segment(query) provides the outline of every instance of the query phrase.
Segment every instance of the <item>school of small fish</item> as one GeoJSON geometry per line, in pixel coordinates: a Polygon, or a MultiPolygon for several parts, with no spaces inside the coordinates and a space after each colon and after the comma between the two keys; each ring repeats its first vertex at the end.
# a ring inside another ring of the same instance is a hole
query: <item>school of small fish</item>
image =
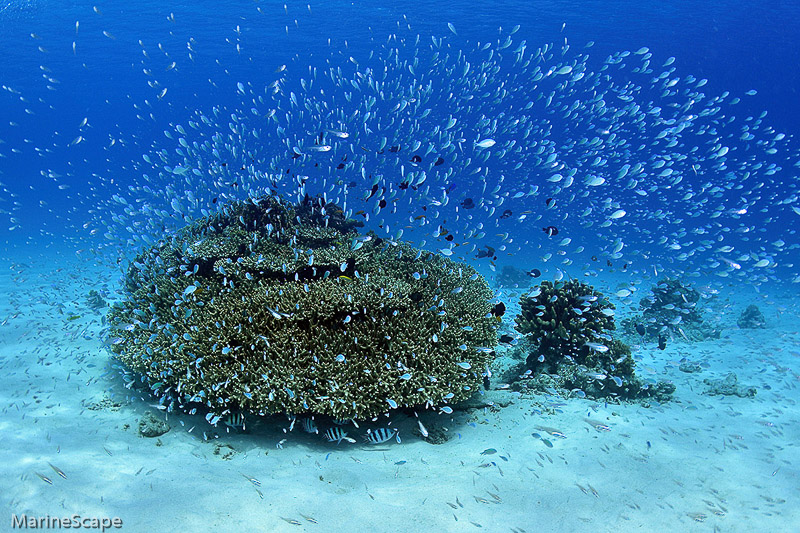
{"type": "Polygon", "coordinates": [[[288,64],[263,91],[248,82],[236,82],[243,108],[198,110],[184,125],[175,124],[163,132],[165,143],[153,144],[133,166],[142,179],[134,194],[121,190],[89,225],[102,228],[109,218],[120,224],[106,235],[131,250],[153,243],[165,228],[180,228],[185,219],[221,210],[226,200],[270,192],[293,196],[321,194],[390,239],[413,238],[447,256],[468,257],[486,243],[508,255],[534,246],[556,274],[583,258],[583,270],[595,270],[589,256],[629,266],[635,272],[693,269],[762,283],[795,264],[778,259],[799,245],[775,238],[770,227],[751,225],[748,211],[773,213],[763,218],[772,228],[786,222],[798,207],[798,195],[776,178],[797,154],[784,135],[767,126],[763,116],[738,119],[730,114],[741,98],[725,93],[713,97],[702,92],[707,80],[679,74],[673,64],[659,68],[649,50],[623,51],[599,61],[586,48],[575,50],[570,44],[530,46],[524,40],[513,44],[512,34],[465,49],[455,33],[426,42],[409,32],[377,42],[367,57],[339,58],[338,52],[319,65],[288,64]],[[522,228],[546,222],[548,235],[572,233],[559,241],[531,239],[522,228]],[[645,201],[658,203],[658,209],[638,208],[645,201]],[[579,221],[568,220],[571,213],[580,214],[579,221]],[[161,182],[170,181],[165,194],[161,182]]]}
{"type": "MultiPolygon", "coordinates": [[[[137,252],[199,217],[222,212],[227,202],[276,193],[296,199],[318,194],[390,242],[408,239],[441,255],[486,262],[493,271],[498,257],[535,249],[542,262],[527,275],[561,278],[573,271],[593,276],[615,264],[631,275],[693,272],[756,286],[785,279],[798,283],[796,225],[800,204],[795,175],[800,165],[800,151],[790,136],[771,128],[764,113],[739,117],[736,105],[756,92],[707,94],[707,81],[679,71],[674,58],[660,60],[646,47],[595,58],[589,45],[531,44],[516,37],[519,26],[477,43],[465,41],[452,23],[430,39],[423,38],[403,19],[394,35],[375,35],[370,52],[358,54],[334,45],[324,61],[296,55],[273,71],[267,84],[238,78],[229,85],[239,102],[198,109],[176,119],[167,106],[177,97],[172,80],[196,54],[191,40],[179,54],[139,40],[138,65],[149,88],[148,98],[132,103],[132,111],[146,128],[159,123],[159,135],[145,138],[131,132],[109,133],[104,172],[98,172],[90,190],[71,191],[75,170],[52,167],[40,170],[75,206],[65,223],[104,240],[93,253],[111,263],[131,261],[137,252]],[[121,145],[137,157],[118,161],[121,145]],[[124,171],[127,181],[121,186],[115,175],[124,171]]],[[[527,433],[542,450],[532,464],[518,465],[499,443],[460,460],[473,476],[474,494],[445,502],[456,520],[471,507],[492,509],[515,496],[498,488],[506,462],[538,480],[551,465],[568,461],[558,447],[570,441],[564,432],[538,420],[527,433]]],[[[318,424],[312,416],[289,422],[332,448],[358,442],[351,426],[318,424]]],[[[57,135],[53,149],[77,152],[98,141],[91,112],[57,135]]],[[[625,423],[596,415],[593,407],[580,426],[593,439],[620,435],[620,446],[635,446],[621,430],[625,423]]],[[[709,484],[707,500],[683,514],[694,523],[724,516],[730,511],[726,496],[709,484]]],[[[399,430],[388,422],[358,433],[367,450],[401,439],[399,430]]],[[[31,471],[46,490],[71,481],[78,474],[42,460],[54,473],[31,471]]],[[[17,212],[24,207],[7,186],[0,183],[9,232],[22,228],[17,212]]],[[[208,424],[246,432],[249,421],[243,413],[207,415],[208,424]]],[[[577,473],[569,488],[599,501],[608,491],[577,473]]],[[[742,437],[721,435],[715,454],[742,452],[742,437]]],[[[773,437],[782,430],[765,417],[782,415],[778,409],[766,412],[759,437],[773,437]]],[[[695,437],[661,425],[658,444],[695,437]]],[[[21,101],[27,114],[39,108],[12,86],[0,85],[1,91],[21,101]]],[[[613,297],[632,304],[636,287],[619,288],[613,297]]],[[[190,285],[175,297],[204,298],[201,286],[190,285]]],[[[87,335],[80,314],[65,316],[65,321],[81,324],[72,336],[87,335]]],[[[55,92],[60,82],[42,65],[46,87],[55,92]]],[[[427,416],[447,418],[456,412],[445,403],[427,416]]],[[[764,491],[765,508],[780,507],[785,501],[764,491]]],[[[432,440],[433,432],[416,416],[419,437],[432,440]]],[[[647,463],[652,445],[649,440],[634,460],[647,463]]],[[[101,30],[102,39],[118,44],[122,34],[101,30]]],[[[587,342],[588,349],[602,354],[610,349],[603,343],[587,342]]],[[[230,42],[240,54],[241,32],[237,25],[230,42]]],[[[364,235],[349,244],[356,251],[374,236],[364,235]]],[[[241,474],[264,499],[258,478],[241,474]]],[[[16,153],[11,143],[0,142],[0,156],[16,153]]],[[[112,459],[119,448],[103,445],[100,453],[112,459]]],[[[266,308],[276,320],[287,318],[286,310],[266,308]]],[[[781,471],[778,465],[759,482],[765,485],[781,471]]],[[[71,51],[79,56],[77,21],[71,51]]],[[[305,526],[302,520],[280,516],[288,525],[305,526]]],[[[407,460],[390,463],[397,477],[407,460]]],[[[586,372],[597,381],[621,378],[586,372]]],[[[306,523],[317,524],[317,518],[298,513],[306,523]]],[[[388,408],[398,409],[397,401],[387,397],[388,408]]],[[[471,364],[463,360],[455,365],[469,371],[471,364]]],[[[428,275],[421,266],[414,278],[428,275]]],[[[628,508],[641,510],[632,498],[628,508]]],[[[547,405],[557,413],[562,404],[547,405]]]]}
{"type": "MultiPolygon", "coordinates": [[[[160,140],[113,135],[109,153],[120,143],[139,154],[124,164],[133,182],[122,188],[100,174],[98,188],[73,199],[81,205],[94,204],[90,219],[74,219],[87,233],[105,236],[104,254],[128,257],[194,218],[221,211],[228,200],[256,197],[264,193],[298,196],[321,194],[378,233],[393,239],[410,238],[443,254],[470,257],[486,246],[508,255],[535,248],[552,275],[568,270],[573,264],[590,273],[602,268],[596,258],[624,266],[630,272],[697,271],[759,284],[785,276],[800,283],[794,260],[794,221],[800,210],[797,181],[784,179],[800,159],[790,137],[770,127],[763,114],[741,118],[734,114],[741,100],[756,93],[707,95],[705,80],[680,72],[673,57],[660,62],[647,47],[594,58],[590,44],[532,44],[503,29],[497,39],[467,44],[455,30],[425,41],[404,19],[395,34],[375,37],[370,53],[352,56],[334,48],[327,59],[309,63],[300,55],[277,69],[266,86],[243,80],[234,83],[241,104],[199,109],[166,127],[160,140]],[[525,230],[543,223],[551,237],[560,231],[561,240],[535,238],[525,230]]],[[[195,53],[190,40],[184,59],[142,42],[140,64],[153,96],[132,105],[142,123],[156,123],[157,102],[169,100],[168,82],[195,53]]],[[[64,141],[68,150],[87,144],[88,116],[76,123],[76,134],[64,141]]],[[[41,172],[69,192],[72,171],[47,167],[41,172]]],[[[14,207],[5,211],[14,230],[18,226],[14,207]]]]}

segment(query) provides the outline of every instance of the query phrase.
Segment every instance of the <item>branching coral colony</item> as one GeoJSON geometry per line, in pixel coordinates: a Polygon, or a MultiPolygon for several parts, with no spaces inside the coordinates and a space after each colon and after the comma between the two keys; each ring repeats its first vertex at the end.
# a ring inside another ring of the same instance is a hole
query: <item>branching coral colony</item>
{"type": "Polygon", "coordinates": [[[476,391],[495,352],[497,319],[492,315],[491,290],[473,268],[401,243],[357,232],[358,222],[346,218],[339,206],[308,196],[296,205],[268,196],[228,205],[219,213],[201,219],[140,254],[128,269],[125,281],[126,299],[109,310],[109,320],[113,327],[109,344],[116,357],[140,378],[169,409],[189,410],[202,404],[211,413],[245,412],[260,415],[276,413],[328,415],[337,419],[366,419],[396,408],[439,405],[464,400],[476,391]]]}
{"type": "Polygon", "coordinates": [[[528,296],[521,298],[522,311],[516,319],[516,329],[527,336],[527,377],[542,385],[582,391],[590,397],[614,396],[623,398],[654,397],[660,400],[668,399],[675,387],[668,383],[646,383],[636,377],[630,347],[611,336],[611,332],[615,330],[614,305],[592,287],[574,279],[566,282],[543,282],[528,296]]]}
{"type": "Polygon", "coordinates": [[[640,302],[641,315],[628,318],[622,322],[623,329],[630,335],[642,335],[647,341],[652,341],[669,338],[676,340],[697,341],[719,338],[721,332],[704,321],[700,293],[689,285],[677,279],[664,278],[651,288],[651,294],[643,298],[640,302]]]}

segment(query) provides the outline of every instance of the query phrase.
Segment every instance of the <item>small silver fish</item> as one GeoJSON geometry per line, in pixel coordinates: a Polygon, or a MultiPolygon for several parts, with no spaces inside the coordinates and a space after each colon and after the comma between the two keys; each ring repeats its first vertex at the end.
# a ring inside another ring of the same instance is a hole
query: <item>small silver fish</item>
{"type": "Polygon", "coordinates": [[[307,521],[311,523],[317,524],[318,522],[314,517],[308,516],[301,513],[297,513],[303,518],[307,521]]]}
{"type": "Polygon", "coordinates": [[[53,485],[53,483],[51,479],[37,472],[34,473],[43,481],[51,485],[53,485]]]}
{"type": "Polygon", "coordinates": [[[320,145],[318,146],[310,146],[306,148],[306,151],[311,152],[325,152],[330,151],[332,147],[329,145],[320,145]]]}
{"type": "Polygon", "coordinates": [[[608,352],[609,348],[603,344],[591,342],[588,342],[584,344],[586,346],[593,350],[602,353],[608,352]]]}
{"type": "Polygon", "coordinates": [[[48,462],[48,464],[58,475],[64,479],[68,479],[65,473],[60,469],[52,464],[48,462]]]}
{"type": "Polygon", "coordinates": [[[259,487],[261,486],[261,482],[257,479],[253,477],[248,476],[244,474],[241,474],[242,476],[254,485],[254,486],[259,487]]]}

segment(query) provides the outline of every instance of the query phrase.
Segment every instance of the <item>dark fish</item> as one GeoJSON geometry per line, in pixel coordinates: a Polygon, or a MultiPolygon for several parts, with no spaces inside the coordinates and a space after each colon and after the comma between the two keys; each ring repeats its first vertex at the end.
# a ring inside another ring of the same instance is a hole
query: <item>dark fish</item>
{"type": "Polygon", "coordinates": [[[485,390],[490,390],[491,387],[490,378],[488,375],[483,375],[483,386],[485,390]]]}
{"type": "Polygon", "coordinates": [[[490,312],[493,316],[498,317],[498,318],[503,316],[506,310],[506,306],[503,302],[499,302],[499,303],[492,307],[491,311],[490,312]]]}
{"type": "Polygon", "coordinates": [[[666,348],[667,344],[667,338],[666,336],[662,334],[663,335],[659,335],[658,342],[658,347],[660,350],[664,350],[666,348]]]}
{"type": "Polygon", "coordinates": [[[635,328],[637,332],[638,333],[643,336],[646,334],[646,328],[641,324],[636,324],[635,328]]]}
{"type": "Polygon", "coordinates": [[[452,234],[448,234],[445,238],[446,241],[452,241],[454,240],[454,236],[452,234]]]}
{"type": "Polygon", "coordinates": [[[444,163],[444,159],[442,157],[438,157],[434,163],[434,166],[438,166],[444,163]]]}
{"type": "Polygon", "coordinates": [[[397,145],[389,147],[389,151],[392,153],[396,153],[400,151],[400,146],[397,145]]]}
{"type": "Polygon", "coordinates": [[[499,218],[501,219],[505,219],[511,217],[513,213],[510,209],[506,209],[499,218]]]}
{"type": "Polygon", "coordinates": [[[551,197],[549,197],[548,199],[547,197],[545,204],[546,202],[547,207],[553,207],[555,204],[555,199],[551,197]]]}
{"type": "Polygon", "coordinates": [[[379,188],[380,187],[376,184],[375,186],[374,184],[369,195],[366,199],[367,200],[368,200],[374,196],[377,192],[379,188]]]}
{"type": "Polygon", "coordinates": [[[414,163],[420,163],[422,160],[421,156],[417,155],[415,155],[411,158],[411,162],[414,163]]]}
{"type": "Polygon", "coordinates": [[[550,237],[557,235],[559,231],[557,227],[551,225],[543,228],[541,229],[550,237]]]}
{"type": "Polygon", "coordinates": [[[471,209],[475,207],[475,204],[472,198],[466,198],[460,205],[466,209],[471,209]]]}
{"type": "Polygon", "coordinates": [[[493,257],[495,253],[495,249],[487,245],[485,246],[486,250],[478,250],[476,257],[478,258],[493,257]]]}
{"type": "Polygon", "coordinates": [[[534,278],[539,278],[537,277],[541,276],[541,271],[538,269],[534,268],[527,272],[528,275],[534,278]]]}
{"type": "Polygon", "coordinates": [[[499,338],[499,343],[510,344],[514,339],[514,337],[510,335],[506,334],[502,334],[499,338]]]}

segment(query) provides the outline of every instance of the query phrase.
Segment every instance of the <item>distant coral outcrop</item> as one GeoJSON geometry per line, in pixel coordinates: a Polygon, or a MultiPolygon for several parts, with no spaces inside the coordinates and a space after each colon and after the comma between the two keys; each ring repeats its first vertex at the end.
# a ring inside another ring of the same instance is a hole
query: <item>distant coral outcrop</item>
{"type": "Polygon", "coordinates": [[[521,300],[522,311],[516,319],[516,329],[527,336],[529,351],[526,362],[529,377],[543,385],[553,385],[593,397],[617,396],[623,398],[654,397],[660,400],[668,399],[674,390],[674,384],[661,382],[648,384],[636,377],[630,347],[611,335],[615,329],[614,306],[606,297],[591,286],[574,279],[564,282],[542,282],[532,293],[521,300]]]}

